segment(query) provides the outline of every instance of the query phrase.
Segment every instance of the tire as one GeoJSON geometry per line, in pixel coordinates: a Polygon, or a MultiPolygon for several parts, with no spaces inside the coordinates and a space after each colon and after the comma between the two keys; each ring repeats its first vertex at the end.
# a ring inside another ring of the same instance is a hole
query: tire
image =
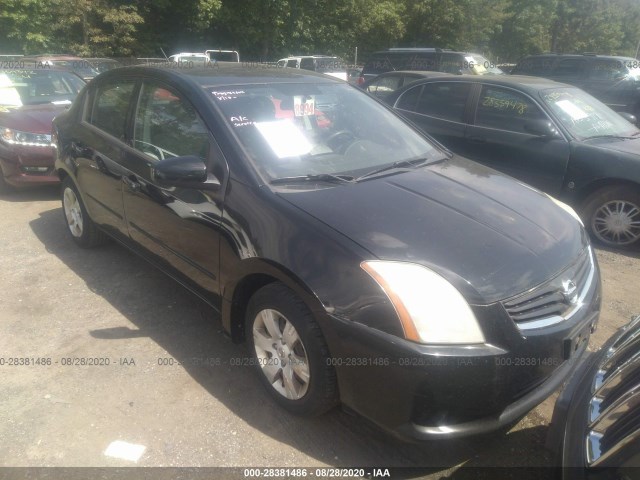
{"type": "Polygon", "coordinates": [[[627,186],[620,185],[618,186],[605,187],[591,194],[585,201],[582,211],[586,226],[594,240],[603,245],[615,248],[627,248],[640,245],[640,189],[627,186]]]}
{"type": "Polygon", "coordinates": [[[338,403],[337,383],[335,369],[328,361],[330,357],[328,347],[320,329],[306,305],[287,287],[278,282],[267,285],[256,292],[249,301],[245,322],[250,354],[261,381],[278,404],[293,414],[308,416],[316,416],[328,411],[338,403]]]}
{"type": "Polygon", "coordinates": [[[95,225],[88,214],[79,194],[76,186],[69,176],[62,181],[61,193],[61,197],[63,209],[63,217],[67,226],[67,230],[76,244],[84,248],[90,248],[102,245],[109,242],[109,237],[95,225]]]}

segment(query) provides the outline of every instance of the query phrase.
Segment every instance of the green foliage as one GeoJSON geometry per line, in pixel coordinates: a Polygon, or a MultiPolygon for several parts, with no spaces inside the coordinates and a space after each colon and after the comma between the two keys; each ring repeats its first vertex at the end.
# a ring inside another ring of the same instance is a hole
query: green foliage
{"type": "Polygon", "coordinates": [[[96,56],[161,56],[161,52],[200,51],[209,48],[232,48],[240,51],[244,60],[275,60],[286,55],[316,53],[335,54],[351,61],[356,45],[361,59],[373,51],[396,46],[427,46],[475,51],[501,61],[514,61],[524,55],[546,51],[615,53],[634,56],[640,39],[640,1],[636,0],[179,0],[3,0],[0,7],[0,53],[29,53],[62,52],[96,56]]]}

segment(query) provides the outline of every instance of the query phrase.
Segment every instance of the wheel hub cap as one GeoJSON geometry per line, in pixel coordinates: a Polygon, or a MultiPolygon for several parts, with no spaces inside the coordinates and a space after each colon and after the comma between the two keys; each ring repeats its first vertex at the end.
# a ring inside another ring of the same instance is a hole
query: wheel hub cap
{"type": "Polygon", "coordinates": [[[629,201],[618,200],[605,203],[597,210],[592,221],[593,230],[598,238],[606,243],[616,245],[625,245],[633,243],[640,238],[640,208],[629,201]]]}
{"type": "Polygon", "coordinates": [[[283,396],[291,400],[297,400],[303,397],[308,389],[310,378],[309,362],[306,350],[298,333],[292,323],[276,310],[266,309],[258,313],[253,324],[253,336],[256,356],[262,371],[274,389],[283,396]]]}

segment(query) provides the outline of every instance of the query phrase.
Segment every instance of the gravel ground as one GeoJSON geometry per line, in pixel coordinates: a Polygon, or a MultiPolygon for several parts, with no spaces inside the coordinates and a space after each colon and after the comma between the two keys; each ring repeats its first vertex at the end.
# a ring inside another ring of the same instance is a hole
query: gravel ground
{"type": "MultiPolygon", "coordinates": [[[[269,399],[251,369],[229,365],[245,353],[243,346],[234,345],[222,334],[219,319],[210,308],[142,260],[115,244],[92,251],[78,249],[66,235],[57,188],[18,192],[0,197],[0,358],[44,359],[40,365],[0,366],[0,467],[215,467],[319,467],[344,466],[415,467],[401,474],[408,478],[473,478],[481,467],[541,467],[553,465],[553,454],[543,448],[556,394],[535,409],[509,432],[460,441],[401,444],[358,417],[337,409],[320,418],[304,419],[287,414],[269,399]],[[104,451],[116,440],[145,447],[135,461],[107,456],[104,451]],[[109,365],[65,365],[67,357],[108,359],[109,365]],[[222,365],[197,365],[190,358],[223,358],[222,365]]],[[[597,250],[603,277],[604,300],[599,329],[592,337],[591,348],[596,350],[613,332],[640,311],[640,254],[597,250]]],[[[539,478],[540,470],[515,468],[500,471],[500,475],[516,478],[539,478]]],[[[0,477],[17,478],[25,472],[0,469],[0,477]]],[[[486,470],[487,478],[496,478],[497,470],[486,470]]]]}

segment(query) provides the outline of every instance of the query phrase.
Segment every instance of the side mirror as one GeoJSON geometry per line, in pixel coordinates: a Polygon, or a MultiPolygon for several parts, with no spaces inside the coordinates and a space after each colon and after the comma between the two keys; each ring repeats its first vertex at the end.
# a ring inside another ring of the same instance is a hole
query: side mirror
{"type": "Polygon", "coordinates": [[[208,174],[206,165],[202,159],[196,156],[191,155],[164,159],[157,162],[153,167],[152,176],[159,184],[167,186],[192,188],[196,187],[207,188],[216,188],[220,186],[219,180],[214,177],[210,179],[208,174]]]}
{"type": "Polygon", "coordinates": [[[636,116],[630,113],[626,112],[618,112],[618,114],[631,123],[635,125],[639,125],[638,122],[638,120],[636,116]]]}
{"type": "Polygon", "coordinates": [[[549,138],[555,138],[561,135],[553,124],[553,123],[547,120],[533,120],[525,123],[523,127],[526,132],[537,136],[549,138]]]}

